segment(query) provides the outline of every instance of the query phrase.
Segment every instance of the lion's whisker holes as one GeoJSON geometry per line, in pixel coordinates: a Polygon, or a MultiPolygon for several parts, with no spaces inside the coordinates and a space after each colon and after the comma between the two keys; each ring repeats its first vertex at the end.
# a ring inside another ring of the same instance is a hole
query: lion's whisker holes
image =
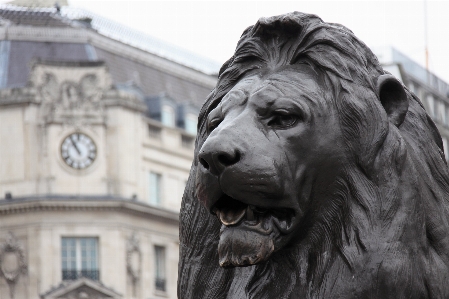
{"type": "Polygon", "coordinates": [[[208,170],[209,169],[209,165],[203,158],[199,158],[199,161],[202,166],[206,169],[208,170]]]}

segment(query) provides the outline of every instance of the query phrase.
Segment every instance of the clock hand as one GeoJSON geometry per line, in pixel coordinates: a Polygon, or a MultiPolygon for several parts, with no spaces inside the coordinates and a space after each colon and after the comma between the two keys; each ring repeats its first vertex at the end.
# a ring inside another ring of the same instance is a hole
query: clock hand
{"type": "Polygon", "coordinates": [[[70,139],[78,154],[81,155],[81,151],[79,149],[77,145],[73,139],[73,135],[69,137],[71,138],[70,139]]]}

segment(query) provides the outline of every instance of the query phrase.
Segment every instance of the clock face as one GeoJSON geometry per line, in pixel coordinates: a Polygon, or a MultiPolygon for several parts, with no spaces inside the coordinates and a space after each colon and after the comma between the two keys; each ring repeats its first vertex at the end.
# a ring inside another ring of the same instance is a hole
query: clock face
{"type": "Polygon", "coordinates": [[[97,152],[96,146],[92,139],[88,136],[82,133],[73,133],[65,138],[61,146],[61,155],[66,164],[73,168],[78,169],[84,169],[90,166],[96,158],[97,152]]]}

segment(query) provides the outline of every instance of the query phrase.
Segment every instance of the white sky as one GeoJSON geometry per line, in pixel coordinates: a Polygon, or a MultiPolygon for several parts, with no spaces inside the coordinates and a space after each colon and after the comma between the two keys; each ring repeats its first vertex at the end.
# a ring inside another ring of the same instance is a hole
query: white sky
{"type": "MultiPolygon", "coordinates": [[[[393,46],[420,64],[425,66],[424,0],[406,1],[393,0],[385,1],[376,0],[340,1],[335,0],[319,1],[302,0],[290,1],[157,1],[143,0],[139,1],[109,0],[68,0],[71,6],[85,9],[148,34],[222,63],[232,56],[235,46],[241,34],[246,27],[255,23],[259,17],[281,14],[295,10],[319,15],[324,21],[343,24],[351,30],[370,47],[393,46]]],[[[430,70],[449,83],[449,0],[432,1],[427,0],[428,40],[430,63],[430,70]]]]}

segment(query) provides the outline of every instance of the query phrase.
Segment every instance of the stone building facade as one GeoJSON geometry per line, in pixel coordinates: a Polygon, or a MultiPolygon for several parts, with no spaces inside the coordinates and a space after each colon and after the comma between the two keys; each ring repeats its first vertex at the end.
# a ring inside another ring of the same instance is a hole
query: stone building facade
{"type": "Polygon", "coordinates": [[[0,298],[33,299],[68,298],[176,298],[176,286],[178,255],[178,215],[181,199],[192,162],[197,113],[201,104],[215,84],[217,77],[206,72],[203,67],[210,64],[177,49],[165,57],[154,54],[151,38],[130,37],[130,30],[123,28],[124,40],[108,33],[111,27],[120,31],[121,26],[112,27],[109,21],[80,10],[46,8],[34,9],[2,5],[0,9],[0,197],[0,276],[0,298]]]}

